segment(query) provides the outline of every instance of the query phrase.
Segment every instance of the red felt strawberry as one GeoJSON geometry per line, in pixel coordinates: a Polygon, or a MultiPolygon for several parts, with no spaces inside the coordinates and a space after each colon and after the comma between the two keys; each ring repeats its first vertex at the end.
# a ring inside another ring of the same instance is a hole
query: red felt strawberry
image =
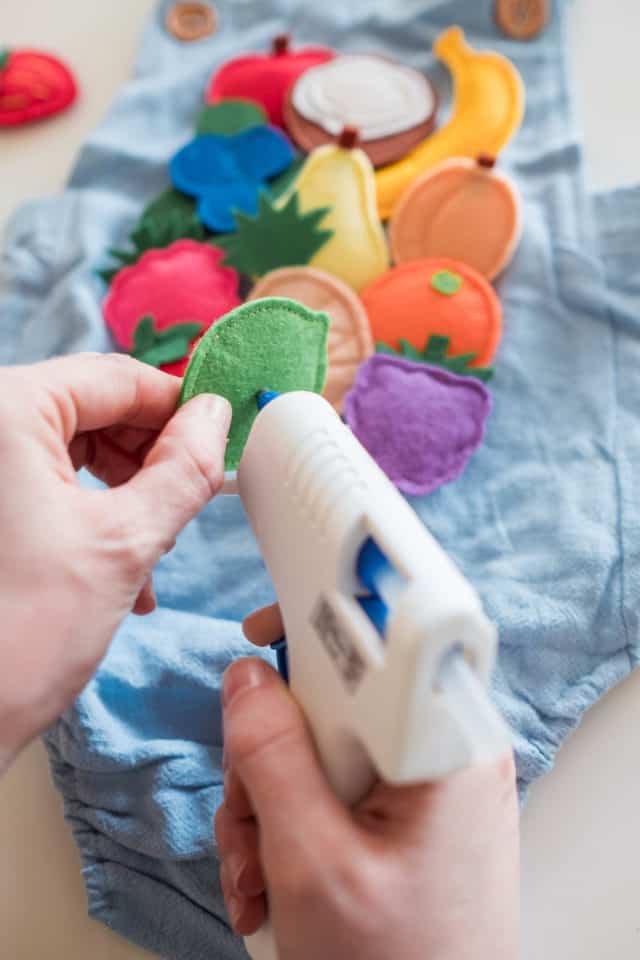
{"type": "Polygon", "coordinates": [[[238,293],[238,273],[232,268],[221,265],[223,251],[208,244],[182,238],[163,249],[153,249],[144,253],[136,263],[119,271],[103,304],[105,321],[118,345],[135,356],[177,376],[182,376],[193,344],[215,321],[241,303],[238,293]]]}
{"type": "Polygon", "coordinates": [[[56,57],[34,50],[6,50],[0,50],[0,126],[11,126],[35,121],[62,111],[74,101],[77,95],[77,86],[73,75],[67,66],[56,57]]]}
{"type": "Polygon", "coordinates": [[[319,46],[307,46],[295,52],[289,49],[289,35],[280,35],[275,38],[271,52],[265,55],[257,53],[230,60],[212,75],[207,89],[205,98],[208,103],[214,103],[226,98],[245,98],[256,102],[263,106],[273,124],[284,127],[283,106],[290,87],[308,69],[334,58],[336,54],[331,49],[319,46]]]}

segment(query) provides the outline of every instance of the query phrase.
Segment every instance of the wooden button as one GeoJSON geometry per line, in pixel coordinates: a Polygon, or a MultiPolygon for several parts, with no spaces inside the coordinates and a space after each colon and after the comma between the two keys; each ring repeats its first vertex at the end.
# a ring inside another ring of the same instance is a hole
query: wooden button
{"type": "Polygon", "coordinates": [[[509,37],[519,40],[528,40],[538,35],[546,25],[549,13],[549,0],[495,0],[495,19],[500,29],[509,37]]]}
{"type": "Polygon", "coordinates": [[[200,2],[176,2],[169,10],[166,17],[166,26],[168,31],[179,40],[187,42],[197,41],[211,34],[216,30],[217,18],[213,7],[206,3],[200,2]]]}

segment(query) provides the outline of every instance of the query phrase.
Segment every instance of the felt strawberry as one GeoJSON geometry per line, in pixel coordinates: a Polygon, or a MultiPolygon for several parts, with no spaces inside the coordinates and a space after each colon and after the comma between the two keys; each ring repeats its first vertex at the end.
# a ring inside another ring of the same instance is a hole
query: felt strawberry
{"type": "Polygon", "coordinates": [[[0,126],[10,126],[32,122],[57,113],[68,107],[77,97],[77,88],[74,76],[66,65],[56,57],[34,50],[5,50],[0,50],[0,126]]]}
{"type": "Polygon", "coordinates": [[[459,476],[484,437],[485,423],[491,408],[491,397],[485,386],[475,378],[454,374],[442,368],[384,354],[374,354],[359,368],[355,383],[343,402],[345,419],[357,437],[373,458],[400,490],[409,495],[425,495],[459,476]]]}
{"type": "Polygon", "coordinates": [[[102,306],[105,320],[117,344],[126,351],[174,375],[182,376],[192,345],[216,320],[241,303],[238,293],[238,275],[234,269],[222,265],[223,252],[216,247],[188,239],[181,239],[162,249],[154,249],[144,253],[136,263],[119,271],[102,306]]]}
{"type": "Polygon", "coordinates": [[[271,123],[283,127],[283,108],[286,97],[293,83],[308,69],[333,59],[335,54],[331,49],[319,46],[302,47],[299,51],[291,51],[289,35],[280,35],[275,38],[271,52],[267,55],[258,53],[233,59],[225,64],[212,76],[207,89],[205,98],[208,103],[214,103],[224,98],[244,98],[255,101],[265,108],[271,123]]]}

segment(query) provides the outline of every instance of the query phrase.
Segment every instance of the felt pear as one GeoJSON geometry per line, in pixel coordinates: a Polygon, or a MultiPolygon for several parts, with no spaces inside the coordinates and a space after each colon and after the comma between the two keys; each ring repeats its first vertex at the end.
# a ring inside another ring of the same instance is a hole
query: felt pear
{"type": "Polygon", "coordinates": [[[316,267],[336,276],[356,290],[365,287],[389,267],[389,255],[386,240],[377,212],[374,172],[371,162],[364,152],[357,147],[357,130],[346,127],[337,143],[318,147],[309,155],[295,183],[302,213],[319,208],[331,208],[322,222],[322,227],[333,231],[333,235],[311,259],[310,266],[316,267]]]}

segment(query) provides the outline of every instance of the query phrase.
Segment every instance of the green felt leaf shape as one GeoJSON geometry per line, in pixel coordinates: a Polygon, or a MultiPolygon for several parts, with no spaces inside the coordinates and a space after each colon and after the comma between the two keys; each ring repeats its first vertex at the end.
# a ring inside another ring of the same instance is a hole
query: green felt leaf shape
{"type": "Polygon", "coordinates": [[[267,389],[282,393],[295,390],[322,391],[327,374],[327,340],[330,320],[326,313],[313,311],[293,300],[273,297],[247,302],[214,323],[195,347],[184,375],[180,404],[203,392],[214,393],[227,397],[232,406],[233,414],[225,458],[225,470],[236,470],[258,409],[256,399],[260,390],[267,389]]]}
{"type": "Polygon", "coordinates": [[[145,206],[139,220],[139,225],[149,223],[153,225],[168,218],[173,218],[175,223],[182,222],[188,227],[192,220],[197,218],[197,204],[195,199],[184,194],[170,186],[155,197],[145,206]]]}
{"type": "Polygon", "coordinates": [[[123,267],[135,264],[145,251],[152,249],[163,248],[179,239],[186,238],[202,241],[208,237],[207,232],[199,220],[196,213],[195,201],[182,195],[177,191],[170,189],[165,191],[152,201],[144,210],[137,224],[128,236],[133,249],[125,250],[111,249],[107,252],[117,264],[97,272],[106,284],[110,284],[115,276],[123,267]]]}
{"type": "Polygon", "coordinates": [[[474,367],[470,366],[476,356],[475,352],[449,356],[450,337],[435,334],[429,337],[422,351],[417,349],[403,337],[399,341],[401,349],[397,351],[383,342],[378,341],[375,346],[376,352],[402,356],[410,360],[442,367],[459,375],[474,377],[485,383],[490,381],[494,375],[494,369],[490,367],[474,367]]]}
{"type": "Polygon", "coordinates": [[[255,126],[265,125],[268,121],[266,113],[258,104],[248,100],[228,98],[214,104],[204,106],[199,113],[196,122],[196,131],[197,135],[208,134],[217,134],[231,136],[255,126]]]}
{"type": "Polygon", "coordinates": [[[130,352],[133,357],[152,366],[156,367],[175,362],[182,359],[188,355],[192,340],[201,332],[203,325],[198,322],[186,322],[173,325],[161,331],[156,330],[154,319],[151,315],[145,315],[139,321],[134,332],[134,340],[133,347],[130,352]]]}
{"type": "Polygon", "coordinates": [[[307,264],[315,254],[333,235],[333,231],[320,229],[320,224],[329,211],[328,208],[319,208],[304,213],[300,213],[298,194],[294,191],[284,205],[279,205],[265,192],[260,192],[257,216],[252,217],[238,211],[234,216],[237,226],[236,233],[217,236],[214,243],[226,251],[225,263],[250,276],[261,276],[273,269],[286,266],[299,266],[307,264]]]}
{"type": "Polygon", "coordinates": [[[0,71],[4,69],[7,65],[9,60],[10,54],[9,49],[4,49],[0,48],[0,71]]]}
{"type": "Polygon", "coordinates": [[[302,154],[297,154],[289,168],[271,180],[269,182],[269,192],[274,200],[282,195],[289,190],[297,178],[302,169],[306,160],[306,156],[302,154]]]}

